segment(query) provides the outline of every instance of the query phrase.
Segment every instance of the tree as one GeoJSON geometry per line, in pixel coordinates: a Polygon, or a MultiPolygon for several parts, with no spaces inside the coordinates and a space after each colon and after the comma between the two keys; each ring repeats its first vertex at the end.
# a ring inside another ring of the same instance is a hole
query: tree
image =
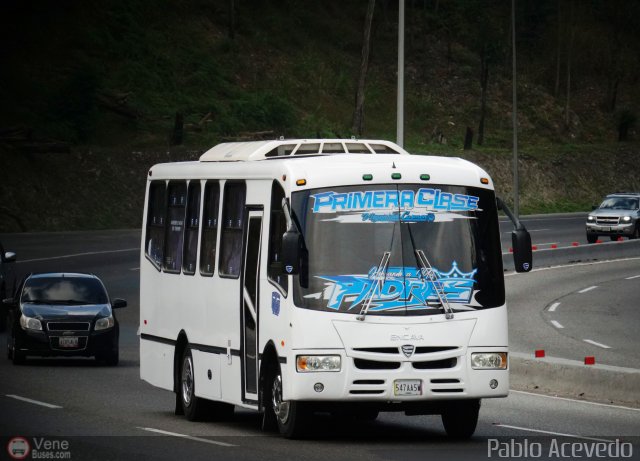
{"type": "Polygon", "coordinates": [[[355,108],[352,123],[352,133],[362,136],[364,120],[364,109],[365,89],[366,77],[368,70],[368,66],[370,50],[370,42],[371,28],[375,5],[375,0],[369,0],[365,19],[363,39],[363,43],[360,69],[357,89],[356,94],[355,108]]]}
{"type": "Polygon", "coordinates": [[[569,38],[567,52],[567,57],[566,94],[564,114],[565,118],[564,121],[565,127],[569,129],[570,119],[570,109],[571,87],[571,70],[573,46],[575,39],[574,12],[574,6],[573,1],[570,0],[570,4],[568,20],[569,38]]]}
{"type": "Polygon", "coordinates": [[[465,12],[465,18],[468,24],[467,40],[470,48],[475,50],[480,58],[479,80],[480,88],[480,102],[477,141],[478,145],[484,144],[485,124],[487,113],[490,69],[498,64],[505,53],[507,42],[504,38],[509,34],[505,33],[508,16],[499,1],[495,2],[482,1],[470,2],[465,12]]]}

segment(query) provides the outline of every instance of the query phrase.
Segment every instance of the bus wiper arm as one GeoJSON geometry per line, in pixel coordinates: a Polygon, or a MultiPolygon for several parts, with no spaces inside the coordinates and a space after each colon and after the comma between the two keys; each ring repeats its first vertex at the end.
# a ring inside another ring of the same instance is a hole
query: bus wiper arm
{"type": "Polygon", "coordinates": [[[376,292],[382,293],[382,289],[386,280],[386,278],[391,252],[389,251],[385,251],[378,266],[375,271],[374,276],[375,279],[367,296],[367,300],[360,313],[356,318],[357,320],[364,321],[376,292]]]}
{"type": "Polygon", "coordinates": [[[414,249],[416,258],[423,272],[427,275],[433,286],[445,314],[445,319],[454,319],[453,311],[446,298],[441,282],[438,281],[435,275],[432,267],[424,252],[420,249],[414,249]]]}

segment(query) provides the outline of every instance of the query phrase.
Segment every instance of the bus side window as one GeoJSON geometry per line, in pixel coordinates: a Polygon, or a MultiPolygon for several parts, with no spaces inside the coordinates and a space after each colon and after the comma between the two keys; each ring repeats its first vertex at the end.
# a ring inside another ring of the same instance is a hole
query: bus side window
{"type": "Polygon", "coordinates": [[[184,251],[183,258],[183,273],[187,275],[194,275],[196,270],[197,258],[198,235],[200,220],[200,203],[201,189],[200,182],[196,180],[191,180],[188,188],[187,209],[187,215],[185,233],[184,251]]]}
{"type": "Polygon", "coordinates": [[[244,211],[245,205],[246,187],[244,182],[233,182],[227,181],[225,184],[223,201],[224,199],[223,213],[219,269],[220,275],[235,278],[239,278],[242,256],[242,240],[244,221],[244,211]]]}
{"type": "Polygon", "coordinates": [[[286,221],[284,213],[282,209],[282,201],[285,196],[284,190],[278,181],[274,181],[272,186],[270,215],[271,217],[269,234],[268,273],[268,279],[282,291],[286,297],[288,290],[288,278],[283,272],[281,255],[282,247],[282,237],[286,230],[286,221]]]}
{"type": "Polygon", "coordinates": [[[165,272],[176,273],[180,273],[182,264],[182,257],[184,233],[186,204],[187,200],[186,194],[187,190],[186,186],[186,182],[169,182],[168,195],[166,233],[164,260],[163,268],[165,272]]]}
{"type": "Polygon", "coordinates": [[[159,269],[162,265],[164,245],[165,229],[166,203],[166,185],[164,181],[152,181],[149,187],[146,230],[145,253],[152,263],[159,269]]]}
{"type": "Polygon", "coordinates": [[[216,250],[220,191],[219,183],[216,179],[215,181],[207,181],[205,187],[201,245],[200,270],[201,274],[205,276],[212,276],[215,270],[216,250]]]}

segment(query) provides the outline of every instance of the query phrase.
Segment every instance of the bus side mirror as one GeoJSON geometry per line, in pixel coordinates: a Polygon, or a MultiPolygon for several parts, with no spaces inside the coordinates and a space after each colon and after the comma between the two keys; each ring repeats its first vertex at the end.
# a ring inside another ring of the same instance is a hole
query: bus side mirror
{"type": "Polygon", "coordinates": [[[16,260],[16,253],[14,252],[8,251],[4,253],[3,258],[2,257],[3,262],[8,263],[15,262],[16,260]]]}
{"type": "Polygon", "coordinates": [[[532,253],[531,238],[529,232],[523,228],[512,231],[512,240],[514,264],[516,272],[529,272],[532,268],[532,253]]]}
{"type": "Polygon", "coordinates": [[[286,274],[297,275],[300,271],[301,250],[303,246],[302,241],[302,236],[294,229],[290,229],[283,234],[282,247],[282,257],[283,265],[282,263],[283,273],[286,274]]]}

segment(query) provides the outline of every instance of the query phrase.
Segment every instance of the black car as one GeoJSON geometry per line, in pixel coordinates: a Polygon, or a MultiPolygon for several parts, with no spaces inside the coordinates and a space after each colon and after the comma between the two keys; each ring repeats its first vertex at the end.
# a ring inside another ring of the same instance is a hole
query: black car
{"type": "MultiPolygon", "coordinates": [[[[15,271],[13,267],[16,259],[16,254],[13,252],[5,250],[1,242],[0,243],[0,301],[12,295],[15,289],[16,281],[15,271]]],[[[6,312],[0,311],[0,332],[5,330],[6,326],[6,318],[7,320],[6,312]]]]}
{"type": "Polygon", "coordinates": [[[96,275],[75,273],[43,273],[28,275],[19,286],[15,298],[10,298],[3,301],[3,306],[9,313],[8,357],[15,364],[23,364],[27,356],[93,356],[109,365],[117,365],[119,358],[119,325],[113,309],[126,307],[126,300],[114,299],[111,303],[103,283],[96,275]]]}

